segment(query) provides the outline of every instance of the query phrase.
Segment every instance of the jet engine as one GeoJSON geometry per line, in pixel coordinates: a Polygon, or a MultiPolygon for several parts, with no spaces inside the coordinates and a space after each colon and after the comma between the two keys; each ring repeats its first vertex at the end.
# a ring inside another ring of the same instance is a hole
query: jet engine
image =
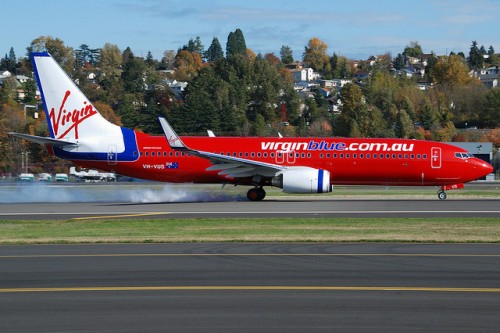
{"type": "Polygon", "coordinates": [[[283,189],[283,192],[288,193],[322,193],[331,192],[332,189],[330,183],[330,172],[326,170],[310,168],[308,167],[291,167],[291,168],[278,172],[275,177],[273,177],[271,182],[273,186],[283,189]]]}

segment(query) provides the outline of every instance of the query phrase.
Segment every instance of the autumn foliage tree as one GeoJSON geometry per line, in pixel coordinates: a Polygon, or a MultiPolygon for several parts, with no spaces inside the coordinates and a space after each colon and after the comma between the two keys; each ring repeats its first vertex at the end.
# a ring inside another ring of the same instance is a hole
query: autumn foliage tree
{"type": "Polygon", "coordinates": [[[316,37],[313,37],[308,43],[303,54],[303,60],[306,65],[307,66],[312,68],[316,71],[322,73],[327,73],[331,72],[330,59],[326,52],[328,48],[327,44],[316,37]]]}

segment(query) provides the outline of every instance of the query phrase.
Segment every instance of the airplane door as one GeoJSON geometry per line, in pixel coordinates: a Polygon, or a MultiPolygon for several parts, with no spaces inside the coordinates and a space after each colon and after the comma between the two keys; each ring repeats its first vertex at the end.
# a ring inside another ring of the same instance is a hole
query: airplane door
{"type": "Polygon", "coordinates": [[[293,151],[289,151],[287,154],[287,162],[290,164],[295,164],[296,159],[295,152],[293,151]]]}
{"type": "Polygon", "coordinates": [[[432,168],[441,168],[441,148],[439,147],[432,147],[431,150],[431,164],[432,168]]]}
{"type": "Polygon", "coordinates": [[[108,150],[107,157],[108,165],[116,165],[117,163],[117,146],[115,145],[110,145],[108,146],[108,150]]]}

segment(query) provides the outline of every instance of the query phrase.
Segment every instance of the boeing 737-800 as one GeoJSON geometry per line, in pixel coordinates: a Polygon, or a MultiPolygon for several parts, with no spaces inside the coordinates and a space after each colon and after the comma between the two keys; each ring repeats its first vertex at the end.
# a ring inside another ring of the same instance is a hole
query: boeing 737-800
{"type": "Polygon", "coordinates": [[[256,201],[265,199],[265,186],[277,186],[287,193],[329,193],[335,184],[439,186],[438,199],[446,199],[446,190],[461,188],[463,184],[485,176],[492,171],[492,166],[458,147],[438,142],[402,139],[329,138],[219,137],[179,137],[164,118],[159,119],[165,136],[153,136],[115,125],[105,119],[47,52],[31,54],[33,65],[41,95],[51,138],[17,133],[9,134],[44,145],[50,154],[72,161],[76,165],[143,179],[177,183],[218,183],[250,186],[247,196],[249,200],[256,201]]]}

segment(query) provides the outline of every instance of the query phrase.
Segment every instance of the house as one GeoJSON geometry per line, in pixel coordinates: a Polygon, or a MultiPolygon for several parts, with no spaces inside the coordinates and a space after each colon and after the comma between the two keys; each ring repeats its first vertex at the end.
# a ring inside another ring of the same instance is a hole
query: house
{"type": "Polygon", "coordinates": [[[354,73],[353,77],[357,80],[358,80],[362,81],[367,79],[369,76],[369,71],[363,70],[361,70],[354,73]]]}
{"type": "Polygon", "coordinates": [[[291,74],[292,74],[293,82],[308,81],[314,81],[318,76],[318,74],[315,74],[312,68],[302,68],[298,69],[294,69],[290,70],[291,74]]]}
{"type": "Polygon", "coordinates": [[[475,73],[472,75],[477,76],[480,81],[488,88],[495,88],[500,86],[499,84],[500,78],[500,73],[499,66],[492,66],[492,67],[480,69],[475,73]]]}

